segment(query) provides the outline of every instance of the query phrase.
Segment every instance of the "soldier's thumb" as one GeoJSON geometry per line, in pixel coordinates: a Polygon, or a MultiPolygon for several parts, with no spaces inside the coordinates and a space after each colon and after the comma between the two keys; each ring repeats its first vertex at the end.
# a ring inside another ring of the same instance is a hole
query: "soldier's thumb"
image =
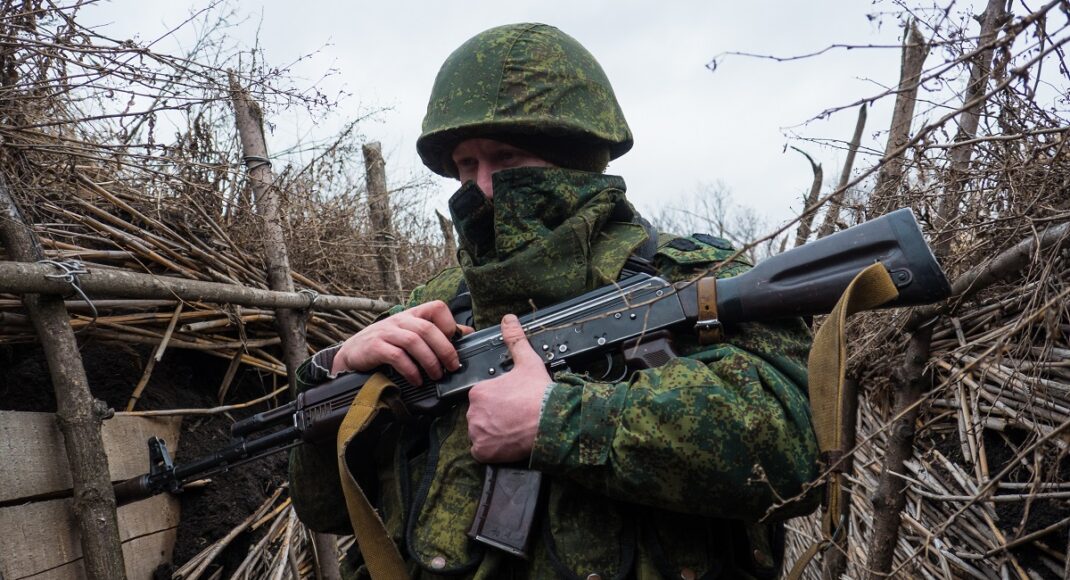
{"type": "Polygon", "coordinates": [[[532,348],[529,343],[523,329],[517,317],[512,314],[508,314],[503,317],[500,327],[502,334],[502,338],[508,349],[511,357],[515,363],[531,361],[536,361],[540,364],[542,363],[541,359],[532,348]]]}

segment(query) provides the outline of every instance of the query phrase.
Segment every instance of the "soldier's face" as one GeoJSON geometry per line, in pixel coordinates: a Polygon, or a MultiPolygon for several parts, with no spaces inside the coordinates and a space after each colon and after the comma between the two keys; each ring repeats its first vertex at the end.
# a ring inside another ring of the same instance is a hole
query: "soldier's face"
{"type": "Polygon", "coordinates": [[[455,147],[451,157],[459,172],[459,179],[463,182],[474,181],[488,199],[493,199],[492,174],[500,170],[521,167],[553,167],[553,164],[527,151],[496,140],[484,138],[472,138],[463,141],[455,147]]]}

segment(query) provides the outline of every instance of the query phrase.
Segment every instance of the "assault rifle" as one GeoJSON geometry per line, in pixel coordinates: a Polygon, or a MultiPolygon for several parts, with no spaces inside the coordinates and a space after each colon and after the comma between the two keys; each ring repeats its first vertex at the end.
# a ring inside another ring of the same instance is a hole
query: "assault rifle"
{"type": "MultiPolygon", "coordinates": [[[[856,274],[876,262],[884,264],[900,294],[883,308],[930,304],[950,295],[950,285],[928,246],[910,209],[902,209],[770,258],[739,276],[720,279],[710,277],[673,284],[653,274],[637,273],[618,282],[519,318],[532,347],[543,356],[549,370],[602,368],[602,380],[620,380],[630,370],[660,366],[674,357],[672,334],[684,332],[712,333],[736,323],[827,314],[856,274]]],[[[423,385],[412,385],[389,367],[368,373],[351,373],[299,394],[292,402],[232,424],[233,444],[186,464],[174,465],[163,441],[155,436],[149,440],[150,472],[114,485],[119,505],[166,492],[175,492],[196,479],[303,443],[332,439],[360,388],[376,372],[385,372],[399,388],[401,399],[410,413],[436,413],[456,403],[476,384],[510,370],[512,363],[498,326],[479,330],[454,341],[462,365],[436,382],[425,376],[423,385]]],[[[481,503],[471,535],[480,540],[513,553],[523,553],[524,540],[486,533],[495,517],[493,499],[481,503]]],[[[485,494],[500,486],[512,487],[537,485],[537,481],[508,471],[488,470],[485,494]]],[[[515,517],[529,519],[534,508],[533,500],[523,510],[497,519],[515,529],[515,517]]]]}

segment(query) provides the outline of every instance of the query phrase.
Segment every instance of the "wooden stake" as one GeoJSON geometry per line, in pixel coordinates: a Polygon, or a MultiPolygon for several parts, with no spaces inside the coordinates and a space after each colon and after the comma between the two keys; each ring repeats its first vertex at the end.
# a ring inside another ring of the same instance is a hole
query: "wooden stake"
{"type": "MultiPolygon", "coordinates": [[[[91,394],[75,337],[61,296],[26,294],[23,301],[46,356],[57,403],[56,417],[63,436],[73,484],[73,507],[80,533],[86,576],[91,580],[125,579],[125,566],[120,541],[115,502],[101,432],[101,425],[107,413],[106,405],[94,398],[91,394]]],[[[0,181],[0,237],[9,255],[18,260],[33,262],[44,259],[44,252],[30,224],[25,220],[10,194],[6,182],[0,181]]],[[[66,288],[58,294],[71,290],[68,283],[60,282],[66,288]]]]}
{"type": "Polygon", "coordinates": [[[377,248],[376,256],[378,268],[384,294],[388,300],[403,302],[405,298],[397,258],[397,242],[392,220],[392,212],[389,201],[389,195],[385,175],[385,162],[382,156],[380,144],[375,141],[362,146],[366,172],[366,183],[369,213],[377,248]]]}
{"type": "MultiPolygon", "coordinates": [[[[263,223],[264,231],[264,251],[267,264],[268,281],[270,289],[281,292],[295,292],[283,230],[278,191],[275,186],[262,126],[263,119],[260,107],[239,84],[233,71],[227,71],[236,123],[244,154],[248,176],[254,195],[256,210],[263,223]]],[[[291,391],[296,395],[296,370],[306,357],[307,348],[304,313],[290,308],[278,308],[276,314],[276,326],[281,338],[291,391]]]]}
{"type": "MultiPolygon", "coordinates": [[[[263,132],[262,113],[259,107],[239,85],[233,71],[227,72],[239,135],[242,143],[248,174],[255,196],[256,209],[264,223],[265,238],[264,244],[269,286],[272,290],[292,293],[294,288],[279,208],[278,190],[275,186],[263,132]]],[[[297,395],[297,370],[308,354],[305,324],[305,311],[279,307],[276,311],[276,327],[281,338],[291,395],[297,395]]],[[[337,577],[338,561],[320,562],[320,567],[328,577],[337,577]]],[[[397,291],[395,295],[400,299],[400,277],[395,254],[392,270],[397,278],[397,291]]],[[[389,225],[389,205],[385,195],[385,176],[380,176],[384,191],[383,200],[389,225]]],[[[288,545],[294,522],[292,517],[284,540],[288,545]]],[[[281,578],[282,566],[275,578],[281,578]]],[[[367,165],[368,152],[365,147],[365,157],[367,165]]],[[[388,233],[393,238],[392,225],[388,233]]],[[[221,391],[221,402],[225,392],[221,391]]]]}
{"type": "Polygon", "coordinates": [[[849,180],[866,121],[868,107],[864,104],[860,106],[854,132],[848,150],[848,154],[836,189],[839,193],[830,198],[824,219],[817,235],[818,239],[822,238],[834,232],[838,221],[843,198],[846,193],[846,187],[849,180]]]}
{"type": "Polygon", "coordinates": [[[886,144],[884,164],[879,171],[873,196],[878,202],[878,216],[896,209],[901,205],[898,194],[898,187],[902,180],[903,168],[904,147],[910,138],[910,128],[914,112],[921,73],[930,48],[917,28],[916,23],[912,20],[906,25],[902,53],[900,79],[888,139],[886,144]]]}

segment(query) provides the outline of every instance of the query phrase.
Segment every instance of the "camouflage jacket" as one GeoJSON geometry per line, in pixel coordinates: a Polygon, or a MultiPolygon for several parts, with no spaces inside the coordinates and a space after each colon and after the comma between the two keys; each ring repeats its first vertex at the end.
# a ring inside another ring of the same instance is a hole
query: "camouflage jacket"
{"type": "MultiPolygon", "coordinates": [[[[809,333],[800,319],[766,324],[744,324],[729,328],[725,343],[702,347],[691,336],[676,336],[676,349],[684,355],[661,367],[632,373],[624,382],[603,384],[575,371],[556,373],[544,406],[530,465],[545,475],[532,556],[527,562],[476,543],[467,537],[482,486],[483,468],[470,455],[464,404],[434,419],[386,427],[362,469],[384,519],[416,577],[521,578],[656,578],[773,577],[778,573],[777,521],[757,523],[780,498],[802,497],[777,513],[782,518],[813,511],[815,494],[803,494],[804,484],[817,476],[817,449],[805,393],[809,333]]],[[[407,307],[432,300],[451,301],[463,277],[471,289],[477,327],[498,323],[502,314],[553,303],[614,281],[629,254],[648,237],[624,197],[620,178],[564,170],[520,169],[496,173],[494,205],[462,189],[450,202],[461,237],[460,268],[450,268],[413,292],[407,307]]],[[[332,450],[305,446],[291,456],[292,494],[301,519],[316,530],[348,531],[332,450]]],[[[750,266],[739,260],[723,263],[733,252],[725,241],[699,234],[688,237],[662,236],[653,262],[661,274],[676,282],[719,265],[718,276],[734,276],[750,266]]],[[[304,365],[298,374],[306,387],[324,380],[334,353],[329,349],[304,365]]],[[[353,554],[351,572],[361,572],[359,555],[353,554]]]]}

